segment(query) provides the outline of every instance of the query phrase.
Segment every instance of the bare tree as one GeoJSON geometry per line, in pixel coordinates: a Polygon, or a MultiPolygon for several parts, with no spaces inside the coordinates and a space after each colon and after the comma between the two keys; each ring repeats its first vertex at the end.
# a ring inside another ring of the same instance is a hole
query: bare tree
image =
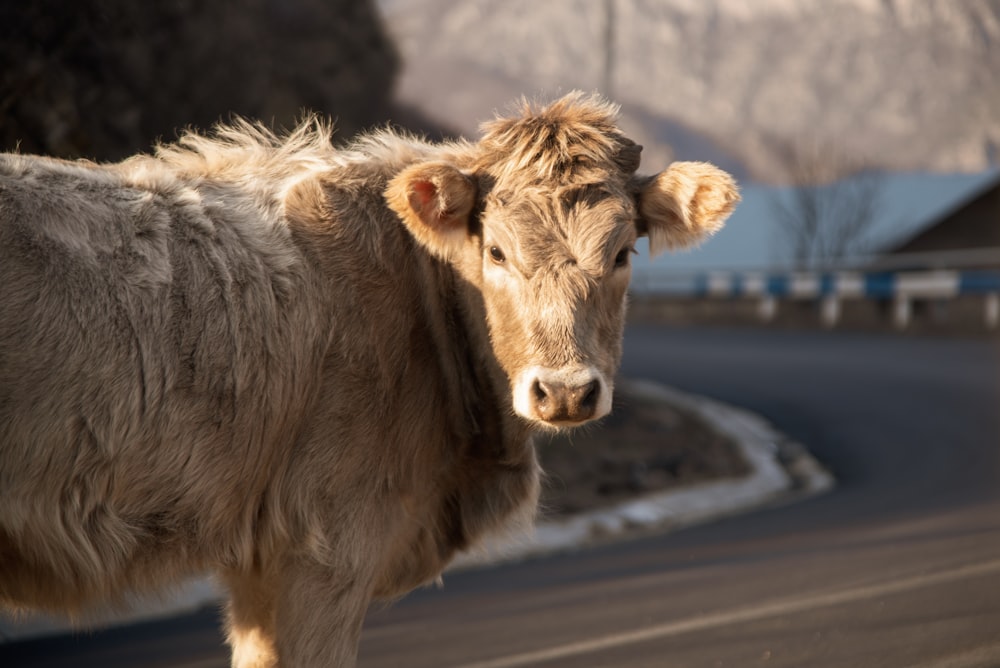
{"type": "Polygon", "coordinates": [[[790,156],[789,189],[773,197],[771,206],[781,230],[781,239],[791,251],[793,261],[797,268],[813,268],[837,260],[871,251],[871,232],[880,212],[884,178],[880,172],[864,168],[863,164],[846,160],[835,152],[817,150],[797,151],[790,156]]]}

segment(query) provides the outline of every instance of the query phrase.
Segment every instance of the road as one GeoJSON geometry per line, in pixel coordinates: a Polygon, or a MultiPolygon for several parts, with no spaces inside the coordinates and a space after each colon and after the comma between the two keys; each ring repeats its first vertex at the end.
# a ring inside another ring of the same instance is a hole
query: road
{"type": "MultiPolygon", "coordinates": [[[[631,327],[626,336],[625,376],[655,380],[753,409],[806,446],[838,476],[838,488],[826,496],[664,536],[649,536],[585,551],[485,571],[449,574],[442,589],[423,590],[369,616],[361,648],[361,668],[462,666],[466,668],[644,666],[854,666],[944,668],[1000,666],[1000,352],[991,342],[829,333],[631,327]]],[[[205,667],[226,665],[225,652],[212,628],[216,617],[206,614],[84,638],[40,642],[0,657],[3,666],[127,665],[205,667]]]]}

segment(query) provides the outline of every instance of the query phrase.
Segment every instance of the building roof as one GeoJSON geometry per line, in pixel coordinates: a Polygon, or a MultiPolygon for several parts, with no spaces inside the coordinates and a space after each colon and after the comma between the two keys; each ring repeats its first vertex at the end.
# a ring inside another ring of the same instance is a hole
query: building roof
{"type": "Polygon", "coordinates": [[[918,253],[955,250],[963,250],[1000,247],[1000,174],[982,188],[960,203],[903,240],[892,245],[882,252],[886,254],[918,253]]]}

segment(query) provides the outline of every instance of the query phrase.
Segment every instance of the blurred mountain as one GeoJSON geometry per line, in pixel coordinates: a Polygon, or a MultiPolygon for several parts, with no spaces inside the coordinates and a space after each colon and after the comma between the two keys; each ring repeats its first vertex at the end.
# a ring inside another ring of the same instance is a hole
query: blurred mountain
{"type": "Polygon", "coordinates": [[[207,127],[236,113],[278,127],[293,126],[307,108],[336,118],[341,138],[395,115],[390,105],[399,58],[372,0],[228,0],[224,2],[173,0],[140,3],[133,0],[0,0],[0,148],[109,161],[149,148],[156,139],[170,140],[185,126],[207,127]]]}
{"type": "Polygon", "coordinates": [[[524,94],[549,98],[573,88],[600,89],[623,105],[623,127],[646,147],[645,164],[655,167],[668,157],[717,160],[741,176],[772,183],[788,183],[802,155],[822,157],[844,172],[863,166],[889,170],[980,171],[1000,161],[1000,3],[996,0],[958,0],[950,3],[903,0],[561,0],[555,2],[471,0],[379,0],[406,63],[397,89],[401,99],[469,135],[476,133],[472,121],[490,118],[506,101],[524,94]]]}

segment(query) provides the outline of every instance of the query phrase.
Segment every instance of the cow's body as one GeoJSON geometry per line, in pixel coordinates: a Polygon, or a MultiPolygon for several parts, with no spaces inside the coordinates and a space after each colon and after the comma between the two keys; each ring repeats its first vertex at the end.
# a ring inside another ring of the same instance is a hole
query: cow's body
{"type": "MultiPolygon", "coordinates": [[[[394,597],[437,575],[455,552],[536,505],[539,472],[529,434],[541,423],[585,422],[611,397],[603,366],[616,365],[620,351],[611,350],[608,362],[574,361],[570,371],[532,381],[539,410],[518,406],[515,364],[548,369],[502,351],[517,347],[495,322],[487,272],[437,240],[449,216],[461,218],[465,237],[482,246],[490,224],[486,187],[511,182],[508,173],[485,166],[482,144],[432,144],[383,133],[336,152],[323,129],[303,129],[283,141],[241,125],[220,139],[187,138],[185,145],[108,167],[15,155],[0,160],[0,603],[68,611],[119,598],[125,591],[155,589],[192,573],[214,570],[231,591],[229,630],[238,666],[350,664],[364,611],[371,597],[394,597]],[[477,182],[469,204],[445,198],[446,190],[477,182]],[[437,171],[431,176],[410,175],[426,165],[437,171]]],[[[627,278],[613,292],[619,319],[627,278]]],[[[620,341],[620,322],[603,327],[620,341]]],[[[571,104],[599,104],[574,97],[571,104]]]]}

